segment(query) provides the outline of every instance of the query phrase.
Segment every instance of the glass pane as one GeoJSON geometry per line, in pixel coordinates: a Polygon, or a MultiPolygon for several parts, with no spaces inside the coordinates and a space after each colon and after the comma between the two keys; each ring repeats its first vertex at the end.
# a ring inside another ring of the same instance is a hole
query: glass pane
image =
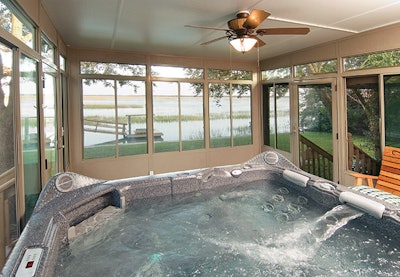
{"type": "Polygon", "coordinates": [[[33,25],[24,17],[22,15],[13,4],[8,1],[6,5],[0,1],[0,12],[1,16],[0,25],[4,30],[10,33],[29,47],[33,49],[35,45],[35,29],[33,25]]]}
{"type": "Polygon", "coordinates": [[[11,88],[13,68],[12,50],[0,43],[0,65],[3,65],[0,69],[0,78],[1,76],[0,85],[0,162],[0,175],[14,167],[14,94],[11,88]]]}
{"type": "Polygon", "coordinates": [[[59,55],[59,67],[61,71],[66,71],[66,62],[65,58],[61,55],[59,55]]]}
{"type": "Polygon", "coordinates": [[[269,128],[269,133],[265,134],[265,139],[270,139],[265,141],[265,144],[278,149],[288,152],[290,152],[290,101],[289,84],[277,84],[273,86],[268,86],[268,98],[269,96],[268,109],[264,112],[268,113],[264,116],[269,116],[264,119],[267,124],[270,125],[266,127],[269,128]]]}
{"type": "Polygon", "coordinates": [[[299,77],[310,76],[327,73],[336,73],[337,71],[337,61],[336,59],[334,60],[325,61],[310,63],[308,64],[298,65],[294,67],[295,75],[295,77],[299,77]]]}
{"type": "Polygon", "coordinates": [[[177,67],[171,66],[151,66],[151,75],[155,77],[176,78],[182,78],[199,79],[203,79],[204,77],[204,71],[203,69],[193,68],[177,67]]]}
{"type": "Polygon", "coordinates": [[[275,106],[275,90],[273,85],[263,85],[263,130],[264,144],[272,147],[276,147],[276,118],[275,113],[276,115],[275,106]]]}
{"type": "Polygon", "coordinates": [[[41,52],[42,58],[46,60],[46,62],[51,62],[49,63],[55,64],[55,46],[46,38],[42,35],[41,44],[41,52]]]}
{"type": "Polygon", "coordinates": [[[44,125],[45,147],[46,170],[48,175],[43,181],[46,182],[48,178],[54,175],[58,172],[57,159],[57,130],[56,107],[56,77],[46,73],[44,75],[43,98],[43,105],[44,125]]]}
{"type": "Polygon", "coordinates": [[[305,171],[324,178],[333,180],[333,172],[332,125],[332,99],[331,84],[320,84],[318,85],[303,85],[298,87],[299,99],[299,131],[300,167],[305,171]]]}
{"type": "Polygon", "coordinates": [[[243,145],[247,145],[252,144],[252,131],[251,108],[251,85],[232,85],[233,90],[232,97],[232,118],[233,140],[233,146],[243,145]]]}
{"type": "Polygon", "coordinates": [[[219,80],[252,80],[252,73],[251,71],[241,70],[227,70],[213,69],[209,69],[208,72],[208,79],[219,80]]]}
{"type": "Polygon", "coordinates": [[[279,84],[275,86],[276,108],[276,121],[277,139],[277,143],[276,148],[288,152],[290,152],[290,97],[289,84],[279,84]]]}
{"type": "Polygon", "coordinates": [[[262,80],[275,80],[289,78],[291,73],[291,68],[289,67],[285,67],[287,68],[282,68],[267,70],[261,72],[262,76],[262,80]]]}
{"type": "Polygon", "coordinates": [[[391,51],[388,51],[376,53],[372,53],[358,56],[347,57],[343,59],[344,67],[346,71],[352,70],[363,69],[374,68],[394,66],[398,66],[400,63],[400,50],[395,50],[391,51]]]}
{"type": "Polygon", "coordinates": [[[83,60],[80,64],[80,74],[94,74],[107,75],[130,76],[142,77],[146,76],[146,67],[147,66],[143,65],[121,64],[121,63],[85,62],[83,60]]]}
{"type": "Polygon", "coordinates": [[[391,76],[384,76],[384,90],[385,108],[384,106],[385,114],[385,145],[396,147],[400,147],[400,130],[399,126],[400,118],[400,75],[395,75],[391,76]]]}
{"type": "Polygon", "coordinates": [[[40,177],[39,127],[38,110],[37,111],[38,103],[37,98],[38,88],[37,65],[36,61],[22,55],[20,62],[20,102],[21,124],[21,132],[23,152],[24,172],[24,186],[26,210],[26,219],[29,218],[41,190],[40,177]]]}
{"type": "Polygon", "coordinates": [[[154,143],[154,151],[158,152],[180,151],[179,139],[179,113],[178,90],[178,82],[152,82],[153,92],[153,121],[154,143]]]}
{"type": "Polygon", "coordinates": [[[378,80],[377,76],[367,76],[356,78],[346,78],[347,107],[348,142],[348,169],[358,172],[372,174],[379,174],[379,161],[381,157],[380,144],[379,117],[379,99],[378,80]]]}
{"type": "Polygon", "coordinates": [[[230,113],[230,89],[229,84],[209,84],[209,102],[210,124],[210,147],[214,148],[219,147],[231,146],[231,130],[230,113]]]}
{"type": "Polygon", "coordinates": [[[186,150],[199,149],[204,148],[204,123],[203,100],[203,84],[199,83],[180,83],[180,100],[181,114],[182,150],[186,150]]]}
{"type": "Polygon", "coordinates": [[[145,81],[120,81],[117,86],[117,97],[118,117],[119,127],[122,129],[118,131],[124,134],[124,138],[119,140],[118,149],[118,155],[123,156],[147,153],[147,141],[146,108],[146,104],[145,81]]]}
{"type": "MultiPolygon", "coordinates": [[[[114,80],[94,79],[83,79],[82,82],[83,105],[84,131],[84,159],[107,157],[112,157],[116,156],[116,132],[117,128],[115,114],[115,84],[114,80]]],[[[117,138],[121,139],[123,138],[123,134],[119,133],[117,138]]]]}

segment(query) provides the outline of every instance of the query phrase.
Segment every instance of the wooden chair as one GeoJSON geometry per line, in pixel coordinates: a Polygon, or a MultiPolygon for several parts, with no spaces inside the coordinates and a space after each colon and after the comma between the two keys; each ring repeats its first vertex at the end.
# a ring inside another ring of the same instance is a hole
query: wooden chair
{"type": "Polygon", "coordinates": [[[381,169],[380,170],[379,176],[375,176],[358,173],[353,172],[349,175],[355,177],[354,184],[357,186],[362,185],[364,179],[369,187],[374,187],[381,190],[389,192],[396,195],[400,196],[400,148],[386,146],[383,153],[381,169]],[[376,180],[376,182],[373,181],[376,180]]]}

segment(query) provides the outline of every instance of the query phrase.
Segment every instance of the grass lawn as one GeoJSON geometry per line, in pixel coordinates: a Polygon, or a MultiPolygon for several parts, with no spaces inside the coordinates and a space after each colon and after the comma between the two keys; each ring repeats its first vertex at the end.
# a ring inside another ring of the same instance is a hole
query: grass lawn
{"type": "Polygon", "coordinates": [[[332,143],[332,135],[331,133],[321,132],[302,132],[301,135],[308,139],[326,151],[331,154],[333,154],[332,143]]]}

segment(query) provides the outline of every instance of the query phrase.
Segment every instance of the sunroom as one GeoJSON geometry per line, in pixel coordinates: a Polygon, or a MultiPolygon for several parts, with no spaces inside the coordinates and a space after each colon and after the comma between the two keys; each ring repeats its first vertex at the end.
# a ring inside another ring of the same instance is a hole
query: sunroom
{"type": "Polygon", "coordinates": [[[107,180],[240,163],[268,149],[274,149],[306,171],[341,184],[353,185],[352,171],[378,175],[383,146],[400,147],[400,26],[398,20],[400,1],[361,1],[325,3],[283,1],[213,1],[168,1],[168,5],[159,1],[102,1],[0,0],[1,18],[0,38],[1,70],[0,192],[1,222],[0,266],[2,266],[30,215],[43,186],[56,173],[70,171],[95,178],[107,180]],[[271,14],[251,29],[284,28],[310,29],[306,34],[270,35],[254,31],[249,37],[257,36],[258,44],[246,53],[236,50],[227,42],[234,39],[226,24],[241,10],[264,10],[271,14]]]}

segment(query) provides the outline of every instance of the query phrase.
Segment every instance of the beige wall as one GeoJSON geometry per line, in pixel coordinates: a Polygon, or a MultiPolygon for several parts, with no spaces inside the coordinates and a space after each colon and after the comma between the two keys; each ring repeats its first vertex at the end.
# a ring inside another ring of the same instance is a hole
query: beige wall
{"type": "Polygon", "coordinates": [[[204,149],[189,151],[161,153],[150,153],[145,155],[125,156],[126,157],[82,160],[82,140],[81,91],[79,75],[79,61],[85,60],[142,64],[174,65],[192,67],[210,67],[221,69],[230,69],[228,67],[257,71],[257,64],[230,63],[225,60],[208,60],[196,58],[192,58],[156,55],[146,55],[139,53],[125,52],[102,50],[68,48],[68,64],[70,76],[69,81],[69,101],[70,155],[71,159],[70,170],[85,175],[102,179],[112,179],[148,175],[151,170],[156,174],[184,170],[202,168],[220,165],[235,164],[244,162],[260,152],[260,128],[256,128],[260,125],[260,90],[255,80],[252,93],[253,140],[254,144],[249,146],[231,147],[212,149],[204,149]]]}

